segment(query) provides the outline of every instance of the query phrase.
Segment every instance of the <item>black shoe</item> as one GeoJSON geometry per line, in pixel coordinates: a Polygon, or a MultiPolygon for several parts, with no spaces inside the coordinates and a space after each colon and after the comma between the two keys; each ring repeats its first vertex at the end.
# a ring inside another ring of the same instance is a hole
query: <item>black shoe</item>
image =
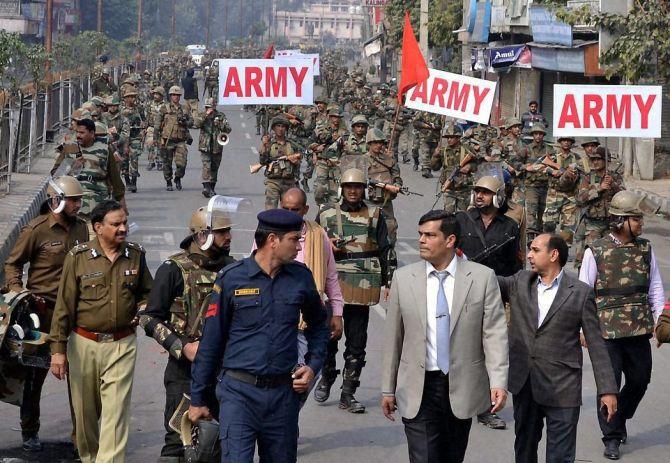
{"type": "Polygon", "coordinates": [[[24,451],[31,452],[38,452],[42,451],[43,447],[39,437],[36,435],[25,439],[24,438],[22,447],[24,451]]]}
{"type": "Polygon", "coordinates": [[[621,444],[626,444],[627,442],[627,431],[625,422],[624,420],[623,427],[623,435],[621,439],[620,440],[621,444]]]}
{"type": "Polygon", "coordinates": [[[343,392],[340,397],[339,408],[348,411],[348,412],[357,414],[361,413],[365,413],[366,408],[364,405],[357,401],[353,394],[345,393],[343,392]]]}
{"type": "Polygon", "coordinates": [[[148,172],[149,171],[152,171],[156,166],[155,162],[151,162],[147,167],[148,172]]]}
{"type": "Polygon", "coordinates": [[[413,170],[416,171],[420,170],[419,169],[419,166],[416,162],[413,166],[413,170]]]}
{"type": "Polygon", "coordinates": [[[313,393],[315,401],[322,403],[328,400],[330,393],[331,388],[336,378],[326,378],[323,374],[315,388],[313,393]]]}
{"type": "Polygon", "coordinates": [[[308,193],[310,192],[310,188],[308,182],[308,181],[306,178],[301,181],[301,185],[306,193],[308,193]]]}
{"type": "Polygon", "coordinates": [[[410,162],[410,157],[406,155],[403,155],[402,160],[403,163],[406,164],[410,162]]]}
{"type": "Polygon", "coordinates": [[[503,430],[506,429],[506,425],[505,421],[500,418],[497,414],[488,412],[477,415],[477,419],[479,423],[492,429],[499,429],[503,430]]]}
{"type": "Polygon", "coordinates": [[[175,186],[178,191],[180,191],[182,190],[182,186],[181,183],[180,178],[175,178],[175,186]]]}
{"type": "Polygon", "coordinates": [[[606,442],[605,445],[605,449],[603,454],[605,458],[612,460],[618,460],[620,457],[620,449],[619,449],[621,442],[618,440],[614,439],[606,442]]]}
{"type": "Polygon", "coordinates": [[[163,165],[162,162],[157,162],[156,165],[156,170],[161,171],[163,169],[163,165]]]}
{"type": "Polygon", "coordinates": [[[208,182],[203,182],[203,188],[202,193],[205,198],[211,198],[212,196],[212,191],[210,185],[212,185],[208,182]]]}
{"type": "Polygon", "coordinates": [[[166,183],[166,190],[169,191],[173,191],[173,186],[171,181],[169,180],[167,180],[166,183]]]}
{"type": "Polygon", "coordinates": [[[427,178],[432,178],[433,176],[430,170],[428,169],[423,169],[422,173],[422,177],[427,178]]]}
{"type": "Polygon", "coordinates": [[[137,187],[136,183],[137,181],[137,177],[131,177],[130,182],[129,191],[133,193],[136,193],[137,191],[137,187]]]}

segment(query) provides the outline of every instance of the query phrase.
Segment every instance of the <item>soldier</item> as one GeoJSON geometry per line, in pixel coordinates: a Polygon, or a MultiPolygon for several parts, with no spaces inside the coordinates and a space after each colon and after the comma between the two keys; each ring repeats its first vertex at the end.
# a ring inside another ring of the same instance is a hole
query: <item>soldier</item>
{"type": "Polygon", "coordinates": [[[415,158],[415,170],[419,170],[416,166],[420,166],[422,173],[422,177],[427,178],[432,178],[430,163],[431,157],[438,145],[442,128],[442,115],[422,111],[418,111],[413,122],[413,127],[418,131],[418,159],[415,158]]]}
{"type": "Polygon", "coordinates": [[[139,176],[139,169],[138,165],[139,159],[142,153],[145,135],[145,131],[148,125],[143,106],[137,104],[137,100],[138,94],[137,90],[130,88],[124,95],[124,104],[121,112],[127,123],[128,132],[127,141],[124,145],[122,171],[129,190],[133,193],[137,193],[137,179],[139,176]]]}
{"type": "Polygon", "coordinates": [[[219,64],[218,60],[213,60],[207,72],[205,80],[205,88],[208,93],[207,97],[212,97],[216,98],[218,94],[219,78],[219,64]]]}
{"type": "Polygon", "coordinates": [[[181,87],[183,88],[185,105],[186,104],[190,111],[191,117],[195,117],[198,111],[199,99],[199,93],[197,81],[194,77],[194,68],[190,68],[186,70],[186,75],[181,80],[181,87]]]}
{"type": "Polygon", "coordinates": [[[581,173],[588,173],[590,169],[588,163],[571,149],[575,141],[573,137],[564,137],[558,138],[559,147],[558,151],[546,157],[543,162],[547,167],[545,171],[549,177],[546,207],[542,220],[545,232],[554,232],[558,229],[560,235],[571,245],[576,223],[576,195],[581,173]]]}
{"type": "Polygon", "coordinates": [[[609,172],[605,169],[607,162],[605,157],[609,155],[602,146],[594,149],[587,150],[590,166],[590,173],[582,175],[577,191],[577,205],[580,211],[575,234],[575,266],[579,269],[584,253],[585,247],[605,236],[608,229],[608,209],[614,195],[624,189],[623,179],[617,171],[609,172]]]}
{"type": "Polygon", "coordinates": [[[367,173],[369,184],[367,197],[368,201],[381,209],[385,218],[390,242],[393,247],[396,243],[398,225],[395,215],[392,201],[396,198],[403,185],[399,166],[392,153],[387,151],[387,138],[383,132],[375,127],[367,132],[366,141],[368,149],[366,156],[367,173]]]}
{"type": "Polygon", "coordinates": [[[524,168],[526,172],[525,185],[526,189],[525,196],[525,205],[527,213],[527,226],[528,240],[531,241],[537,236],[542,233],[543,228],[542,219],[545,210],[549,180],[547,173],[547,165],[542,162],[554,155],[554,149],[544,141],[546,134],[545,128],[540,124],[536,124],[529,130],[533,140],[525,149],[524,157],[526,161],[524,168]]]}
{"type": "Polygon", "coordinates": [[[521,137],[522,124],[520,120],[515,118],[509,118],[506,123],[507,135],[501,139],[501,157],[503,161],[503,168],[509,172],[513,177],[515,186],[514,193],[515,197],[513,198],[514,202],[522,206],[525,206],[525,175],[526,153],[525,146],[521,137]]]}
{"type": "Polygon", "coordinates": [[[162,162],[160,157],[158,154],[158,149],[156,145],[154,136],[155,132],[154,128],[155,122],[161,107],[164,103],[164,89],[160,86],[155,86],[151,92],[151,100],[147,106],[147,123],[148,127],[146,133],[145,144],[148,148],[148,158],[149,162],[147,170],[162,170],[162,162]]]}
{"type": "Polygon", "coordinates": [[[261,146],[259,150],[259,163],[265,166],[265,209],[272,209],[276,208],[283,193],[289,189],[297,186],[297,174],[299,170],[301,153],[295,153],[292,144],[285,138],[289,125],[288,120],[283,117],[274,117],[269,127],[275,135],[271,138],[267,135],[263,137],[261,146]]]}
{"type": "MultiPolygon", "coordinates": [[[[66,253],[74,246],[88,241],[88,233],[86,223],[77,216],[84,192],[77,180],[71,177],[65,176],[49,181],[47,189],[47,200],[43,206],[40,215],[31,221],[22,229],[17,241],[4,264],[5,284],[8,291],[21,292],[24,288],[22,277],[24,265],[29,264],[28,278],[26,287],[31,292],[34,306],[39,319],[39,329],[44,332],[49,332],[56,302],[59,281],[66,253]]],[[[39,451],[43,448],[38,435],[40,427],[40,400],[42,387],[49,369],[25,366],[27,372],[24,384],[20,412],[23,449],[27,451],[39,451]]],[[[72,435],[74,440],[74,420],[72,435]]]]}
{"type": "Polygon", "coordinates": [[[51,350],[51,371],[60,381],[68,375],[76,422],[77,446],[82,462],[87,463],[98,461],[123,461],[128,436],[132,387],[137,348],[134,324],[137,308],[144,305],[152,285],[152,278],[146,263],[145,252],[141,246],[126,241],[127,217],[121,204],[111,199],[97,205],[92,211],[91,218],[96,238],[74,247],[65,257],[49,339],[51,350]]]}
{"type": "MultiPolygon", "coordinates": [[[[388,288],[396,265],[395,252],[389,240],[385,217],[378,207],[366,205],[364,199],[367,182],[365,173],[357,169],[349,169],[343,173],[341,183],[342,193],[340,202],[323,206],[316,221],[325,228],[335,249],[335,257],[342,294],[345,303],[343,311],[345,342],[343,381],[339,407],[352,413],[365,413],[365,406],[356,400],[354,394],[360,383],[360,375],[365,362],[365,354],[370,306],[378,304],[382,287],[388,288]]],[[[330,339],[321,379],[314,390],[314,399],[323,404],[329,397],[331,388],[339,373],[335,359],[338,349],[338,339],[330,339]]]]}
{"type": "Polygon", "coordinates": [[[112,148],[105,142],[96,139],[95,133],[96,129],[94,122],[88,118],[77,122],[77,143],[68,143],[63,146],[51,171],[51,176],[70,175],[79,180],[84,191],[81,209],[78,211],[81,217],[90,222],[90,214],[97,204],[107,199],[110,195],[116,200],[120,202],[125,210],[125,188],[122,182],[117,161],[112,148]]]}
{"type": "Polygon", "coordinates": [[[124,118],[119,110],[120,102],[118,95],[113,95],[108,97],[107,98],[107,112],[103,114],[101,120],[107,127],[107,142],[113,147],[114,151],[123,151],[124,142],[126,143],[129,130],[127,126],[127,120],[124,118]]]}
{"type": "Polygon", "coordinates": [[[396,131],[399,132],[396,152],[401,156],[402,162],[406,164],[410,162],[410,154],[412,154],[413,148],[414,129],[413,128],[412,123],[414,116],[413,112],[410,108],[401,107],[400,113],[396,125],[396,131]]]}
{"type": "Polygon", "coordinates": [[[122,76],[122,83],[119,89],[119,94],[122,98],[129,92],[133,91],[139,93],[139,77],[135,77],[129,75],[125,77],[122,76]]]}
{"type": "Polygon", "coordinates": [[[222,134],[228,134],[232,131],[230,125],[225,115],[217,110],[214,98],[206,98],[204,106],[206,110],[202,113],[196,113],[194,123],[194,127],[200,129],[198,148],[200,152],[203,166],[202,170],[203,196],[210,198],[216,194],[214,189],[218,179],[218,172],[222,156],[223,147],[219,142],[219,136],[222,134]]]}
{"type": "Polygon", "coordinates": [[[118,88],[111,77],[109,68],[104,68],[100,77],[94,80],[91,85],[91,92],[94,96],[98,96],[105,97],[109,96],[116,92],[118,88]]]}
{"type": "Polygon", "coordinates": [[[163,174],[166,181],[166,191],[173,191],[172,180],[173,171],[172,167],[173,159],[175,165],[174,178],[176,190],[182,190],[181,179],[185,174],[187,162],[188,149],[186,145],[192,142],[188,127],[192,125],[192,119],[188,108],[179,102],[183,92],[179,86],[171,86],[169,92],[169,101],[162,105],[155,119],[154,128],[154,144],[158,140],[163,168],[163,174]]]}
{"type": "MultiPolygon", "coordinates": [[[[228,215],[216,210],[208,216],[208,208],[202,206],[192,214],[189,224],[190,234],[180,244],[181,251],[171,256],[158,267],[147,307],[139,313],[139,323],[149,337],[153,337],[169,354],[164,376],[164,383],[166,391],[166,402],[164,411],[165,441],[159,463],[178,463],[183,461],[184,451],[179,433],[172,430],[169,424],[172,417],[179,408],[185,394],[190,396],[191,366],[198,349],[203,327],[205,313],[210,303],[217,272],[235,261],[230,255],[231,231],[233,225],[228,215]]],[[[208,404],[217,416],[218,403],[212,389],[208,404]]]]}
{"type": "MultiPolygon", "coordinates": [[[[594,288],[599,324],[614,370],[617,386],[621,387],[621,375],[625,376],[625,384],[618,394],[618,412],[609,423],[601,413],[597,413],[605,447],[604,454],[606,458],[615,460],[620,458],[620,444],[627,441],[626,421],[632,419],[644,395],[651,378],[652,362],[650,340],[659,317],[663,311],[665,296],[657,262],[651,245],[648,240],[640,237],[643,231],[644,215],[657,212],[658,206],[648,201],[646,197],[624,190],[615,194],[611,201],[609,212],[611,233],[587,246],[578,278],[594,288]]],[[[587,346],[582,336],[582,345],[587,346]]]]}
{"type": "MultiPolygon", "coordinates": [[[[338,105],[330,105],[328,108],[329,125],[325,126],[317,127],[314,132],[315,140],[309,147],[313,154],[316,168],[316,179],[314,183],[315,192],[314,193],[315,200],[318,205],[324,204],[335,200],[340,176],[339,165],[339,160],[341,153],[333,143],[346,135],[347,130],[341,126],[342,114],[338,105]]],[[[363,130],[363,141],[365,132],[363,130]]]]}
{"type": "Polygon", "coordinates": [[[462,143],[462,129],[450,121],[442,131],[442,137],[446,139],[446,146],[442,146],[433,153],[430,166],[433,171],[442,170],[437,186],[444,196],[444,209],[451,213],[467,209],[470,202],[471,191],[474,184],[473,178],[477,168],[478,156],[470,146],[462,143]]]}

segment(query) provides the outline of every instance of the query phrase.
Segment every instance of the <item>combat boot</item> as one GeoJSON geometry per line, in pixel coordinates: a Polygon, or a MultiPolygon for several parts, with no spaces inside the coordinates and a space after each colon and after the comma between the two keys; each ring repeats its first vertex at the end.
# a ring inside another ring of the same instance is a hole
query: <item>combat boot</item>
{"type": "Polygon", "coordinates": [[[309,194],[310,190],[307,178],[303,178],[301,182],[303,189],[307,194],[308,192],[309,194]]]}
{"type": "Polygon", "coordinates": [[[210,182],[210,188],[212,196],[217,195],[216,191],[214,189],[216,185],[216,182],[210,182]]]}
{"type": "Polygon", "coordinates": [[[162,161],[156,161],[156,170],[161,171],[163,169],[163,165],[162,161]]]}
{"type": "Polygon", "coordinates": [[[166,180],[166,190],[169,191],[173,191],[173,187],[172,182],[171,180],[166,180]]]}
{"type": "Polygon", "coordinates": [[[427,178],[431,178],[433,177],[431,172],[430,169],[423,169],[422,172],[422,177],[427,178]]]}
{"type": "Polygon", "coordinates": [[[131,182],[130,176],[128,174],[124,174],[124,181],[127,188],[130,188],[131,182]]]}
{"type": "Polygon", "coordinates": [[[405,164],[409,163],[410,162],[410,158],[407,154],[403,154],[402,158],[402,162],[405,164]]]}
{"type": "Polygon", "coordinates": [[[148,164],[147,169],[149,171],[151,171],[156,167],[156,163],[153,161],[148,164]]]}
{"type": "Polygon", "coordinates": [[[129,191],[133,193],[136,193],[137,191],[137,178],[136,176],[132,176],[131,178],[130,176],[130,182],[129,191]]]}
{"type": "Polygon", "coordinates": [[[180,191],[182,190],[181,179],[182,178],[176,178],[176,176],[174,180],[175,182],[175,186],[176,190],[180,191]]]}
{"type": "Polygon", "coordinates": [[[204,182],[202,183],[203,187],[202,193],[205,198],[211,198],[212,196],[212,191],[210,185],[212,184],[208,182],[204,182]]]}
{"type": "Polygon", "coordinates": [[[331,388],[336,379],[340,372],[340,370],[337,370],[328,368],[324,368],[322,374],[321,378],[314,390],[314,398],[317,402],[322,403],[328,400],[330,393],[331,388]]]}
{"type": "Polygon", "coordinates": [[[339,408],[356,414],[365,412],[366,407],[355,399],[354,394],[360,383],[360,376],[362,369],[366,362],[362,359],[350,358],[345,361],[345,365],[343,375],[344,378],[342,387],[342,391],[339,404],[339,408]]]}

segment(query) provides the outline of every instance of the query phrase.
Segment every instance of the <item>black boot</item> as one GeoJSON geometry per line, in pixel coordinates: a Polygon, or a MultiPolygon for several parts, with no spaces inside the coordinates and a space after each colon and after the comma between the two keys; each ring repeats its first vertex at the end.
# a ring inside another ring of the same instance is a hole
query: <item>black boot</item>
{"type": "Polygon", "coordinates": [[[212,196],[217,195],[216,191],[215,190],[216,182],[210,182],[210,188],[212,196]]]}
{"type": "Polygon", "coordinates": [[[172,182],[171,180],[166,180],[166,190],[169,191],[173,191],[173,187],[172,182]]]}
{"type": "Polygon", "coordinates": [[[340,372],[340,370],[337,370],[328,368],[324,368],[322,374],[321,378],[314,390],[314,398],[317,402],[322,403],[329,399],[330,393],[331,388],[336,379],[340,372]]]}
{"type": "Polygon", "coordinates": [[[155,162],[153,161],[148,164],[147,169],[149,171],[153,170],[156,166],[155,162]]]}
{"type": "Polygon", "coordinates": [[[405,164],[409,163],[410,162],[410,158],[407,154],[403,154],[402,158],[402,162],[405,164]]]}
{"type": "Polygon", "coordinates": [[[128,174],[124,174],[124,180],[126,188],[130,189],[131,183],[131,179],[129,175],[128,174]]]}
{"type": "Polygon", "coordinates": [[[422,177],[427,178],[431,178],[433,177],[431,172],[430,169],[423,169],[422,172],[422,177]]]}
{"type": "Polygon", "coordinates": [[[366,408],[364,405],[357,401],[354,395],[360,383],[360,376],[362,369],[365,364],[365,361],[361,359],[350,358],[345,360],[345,365],[343,375],[344,378],[342,387],[342,391],[339,404],[339,408],[349,411],[351,413],[364,413],[366,408]]]}
{"type": "Polygon", "coordinates": [[[308,179],[307,178],[303,178],[301,182],[302,187],[305,192],[308,193],[310,192],[310,188],[308,183],[308,179]]]}
{"type": "Polygon", "coordinates": [[[178,191],[182,191],[181,178],[176,178],[175,176],[175,186],[178,191]]]}
{"type": "Polygon", "coordinates": [[[208,182],[204,182],[202,183],[203,187],[202,193],[205,198],[210,198],[212,197],[212,193],[210,185],[212,185],[208,182]]]}
{"type": "Polygon", "coordinates": [[[132,176],[130,179],[130,184],[129,191],[133,193],[136,193],[137,191],[137,178],[136,176],[132,176]]]}

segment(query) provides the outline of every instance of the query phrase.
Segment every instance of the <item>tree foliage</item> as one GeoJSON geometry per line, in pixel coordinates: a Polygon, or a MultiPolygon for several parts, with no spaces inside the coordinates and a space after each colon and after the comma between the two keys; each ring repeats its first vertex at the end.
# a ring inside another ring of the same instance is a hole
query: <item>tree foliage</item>
{"type": "Polygon", "coordinates": [[[627,16],[589,11],[587,7],[571,10],[565,8],[565,2],[549,1],[543,2],[555,10],[558,19],[572,25],[577,24],[590,24],[607,30],[617,37],[609,49],[601,55],[600,61],[605,67],[607,78],[616,75],[633,82],[648,81],[668,81],[670,77],[670,9],[667,0],[636,0],[632,9],[627,16]]]}
{"type": "Polygon", "coordinates": [[[24,43],[21,39],[20,35],[16,33],[9,33],[0,29],[0,88],[6,88],[15,93],[22,85],[32,83],[37,86],[43,81],[48,62],[52,59],[51,55],[47,53],[43,46],[38,44],[29,45],[24,43]]]}
{"type": "Polygon", "coordinates": [[[103,33],[89,30],[57,41],[53,45],[56,64],[58,70],[63,70],[91,72],[96,64],[99,54],[112,54],[114,42],[103,33]]]}

